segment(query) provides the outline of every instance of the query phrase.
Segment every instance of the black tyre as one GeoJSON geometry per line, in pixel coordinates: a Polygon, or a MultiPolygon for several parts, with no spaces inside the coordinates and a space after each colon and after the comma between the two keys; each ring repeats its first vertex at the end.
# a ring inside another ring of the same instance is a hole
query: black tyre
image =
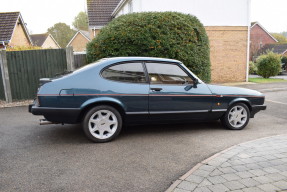
{"type": "Polygon", "coordinates": [[[250,117],[250,112],[248,107],[243,103],[236,103],[232,105],[231,105],[225,114],[221,119],[222,124],[227,128],[233,130],[241,130],[244,128],[245,128],[249,121],[250,117]]]}
{"type": "Polygon", "coordinates": [[[120,113],[114,108],[110,106],[104,105],[100,105],[102,106],[97,106],[93,108],[89,111],[86,114],[82,123],[83,123],[83,128],[86,135],[91,141],[99,143],[108,142],[112,140],[118,136],[122,128],[122,118],[120,113]]]}

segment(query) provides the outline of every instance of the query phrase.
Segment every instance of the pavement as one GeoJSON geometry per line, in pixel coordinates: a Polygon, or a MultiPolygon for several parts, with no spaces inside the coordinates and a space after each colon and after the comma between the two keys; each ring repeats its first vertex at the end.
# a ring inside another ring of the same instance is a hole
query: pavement
{"type": "MultiPolygon", "coordinates": [[[[172,184],[165,192],[249,192],[274,192],[287,191],[287,135],[280,135],[271,137],[259,139],[252,141],[236,145],[226,149],[218,153],[199,163],[172,184]]],[[[234,86],[238,86],[246,88],[255,89],[262,92],[275,92],[276,95],[278,91],[287,90],[287,83],[253,84],[245,83],[247,84],[234,84],[234,86]]],[[[287,105],[287,102],[282,102],[274,101],[278,104],[287,105]]],[[[274,102],[273,100],[267,100],[267,102],[274,102]]]]}
{"type": "MultiPolygon", "coordinates": [[[[55,125],[39,126],[38,121],[41,117],[33,116],[27,112],[27,107],[0,108],[0,192],[35,192],[57,191],[66,192],[76,191],[91,192],[123,192],[155,192],[164,191],[175,181],[200,162],[229,147],[257,139],[278,135],[286,134],[287,114],[287,83],[271,84],[240,85],[240,86],[263,91],[266,95],[266,102],[268,109],[259,113],[252,119],[244,130],[234,131],[224,129],[218,121],[198,123],[163,125],[150,125],[127,127],[114,142],[102,144],[94,144],[87,140],[80,126],[76,125],[55,125]]],[[[176,190],[183,190],[181,187],[176,190]]]]}
{"type": "MultiPolygon", "coordinates": [[[[278,74],[280,75],[270,77],[270,78],[277,79],[282,79],[287,80],[287,72],[285,71],[283,72],[281,73],[283,74],[278,74]]],[[[262,76],[256,75],[249,75],[249,78],[258,78],[262,76]]]]}
{"type": "Polygon", "coordinates": [[[168,192],[230,192],[228,191],[237,192],[272,192],[287,191],[287,135],[281,135],[279,136],[269,137],[237,145],[214,155],[198,164],[173,184],[167,191],[168,192]]]}

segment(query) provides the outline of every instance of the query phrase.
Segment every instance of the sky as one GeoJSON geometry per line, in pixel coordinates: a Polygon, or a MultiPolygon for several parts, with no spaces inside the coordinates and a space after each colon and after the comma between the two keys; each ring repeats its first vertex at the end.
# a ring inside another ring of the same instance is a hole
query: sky
{"type": "Polygon", "coordinates": [[[43,33],[47,32],[47,29],[51,27],[55,24],[59,22],[64,22],[72,27],[72,23],[74,19],[80,11],[86,11],[86,0],[0,0],[1,3],[0,12],[7,12],[20,11],[26,25],[28,29],[31,34],[43,33]]]}
{"type": "MultiPolygon", "coordinates": [[[[20,11],[29,31],[33,34],[41,33],[45,33],[49,27],[52,27],[56,23],[63,22],[71,26],[74,19],[77,14],[81,11],[86,11],[86,0],[0,0],[1,2],[0,12],[16,11],[20,11]]],[[[257,21],[261,23],[269,32],[280,32],[287,31],[287,18],[286,14],[287,0],[251,0],[251,21],[257,21]]]]}
{"type": "Polygon", "coordinates": [[[287,0],[251,0],[251,21],[258,21],[267,31],[272,32],[280,32],[287,31],[287,18],[286,14],[287,0]]]}

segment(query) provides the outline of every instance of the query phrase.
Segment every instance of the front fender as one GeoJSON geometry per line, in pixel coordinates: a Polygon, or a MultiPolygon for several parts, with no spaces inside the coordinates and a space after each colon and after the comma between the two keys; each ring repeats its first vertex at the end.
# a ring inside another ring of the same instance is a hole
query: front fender
{"type": "Polygon", "coordinates": [[[235,103],[241,102],[249,104],[248,105],[249,109],[251,109],[251,103],[248,99],[244,98],[236,98],[234,99],[230,102],[229,102],[228,106],[230,106],[234,104],[235,103]]]}
{"type": "Polygon", "coordinates": [[[103,103],[112,103],[120,106],[120,108],[121,106],[123,110],[126,111],[126,108],[121,101],[115,98],[107,97],[99,97],[97,98],[93,98],[86,101],[82,104],[80,108],[83,109],[88,106],[92,104],[103,103]]]}

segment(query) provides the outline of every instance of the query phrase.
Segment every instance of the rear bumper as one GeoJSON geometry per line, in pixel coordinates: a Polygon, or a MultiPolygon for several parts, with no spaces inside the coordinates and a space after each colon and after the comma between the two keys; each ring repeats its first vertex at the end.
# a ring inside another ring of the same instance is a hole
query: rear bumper
{"type": "Polygon", "coordinates": [[[34,105],[36,104],[33,104],[29,105],[29,112],[33,114],[34,115],[41,115],[43,116],[49,121],[57,123],[68,123],[72,124],[80,122],[79,121],[79,117],[81,110],[78,108],[59,108],[41,107],[34,105]]]}
{"type": "Polygon", "coordinates": [[[266,110],[267,108],[267,106],[265,105],[254,105],[253,107],[252,105],[252,110],[250,114],[250,117],[253,118],[254,118],[255,114],[262,110],[266,110]]]}

